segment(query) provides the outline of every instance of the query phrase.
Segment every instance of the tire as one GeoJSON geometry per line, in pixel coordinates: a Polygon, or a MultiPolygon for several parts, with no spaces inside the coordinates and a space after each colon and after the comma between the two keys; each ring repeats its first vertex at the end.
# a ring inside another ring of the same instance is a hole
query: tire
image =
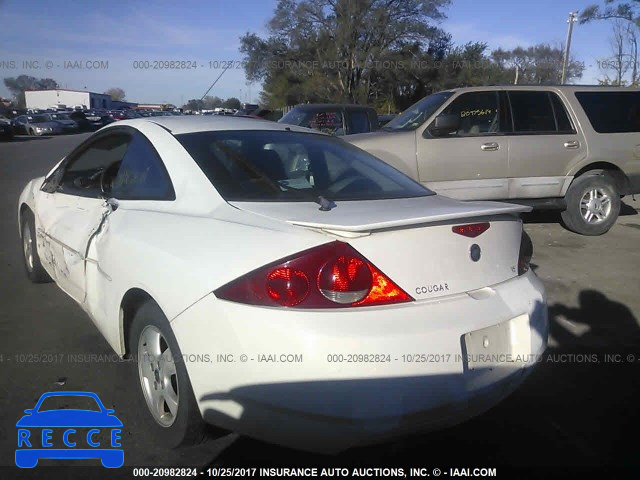
{"type": "Polygon", "coordinates": [[[620,194],[614,178],[606,172],[588,172],[573,181],[565,197],[567,208],[561,214],[564,225],[570,230],[583,235],[595,236],[604,234],[614,225],[618,217],[621,206],[620,194]]]}
{"type": "Polygon", "coordinates": [[[129,335],[129,351],[133,356],[130,366],[132,380],[137,384],[136,408],[150,437],[156,439],[163,445],[170,448],[201,443],[208,439],[207,428],[200,414],[181,353],[169,323],[159,306],[149,299],[135,312],[129,335]],[[176,403],[175,412],[168,406],[173,403],[172,398],[176,403]],[[165,362],[166,358],[174,358],[174,362],[165,362]],[[153,398],[154,392],[160,393],[158,397],[153,398]],[[159,405],[153,409],[152,404],[159,405]]]}
{"type": "Polygon", "coordinates": [[[22,216],[21,226],[22,242],[23,260],[26,272],[29,279],[32,283],[47,283],[53,281],[42,265],[38,254],[34,214],[29,210],[25,210],[22,216]]]}

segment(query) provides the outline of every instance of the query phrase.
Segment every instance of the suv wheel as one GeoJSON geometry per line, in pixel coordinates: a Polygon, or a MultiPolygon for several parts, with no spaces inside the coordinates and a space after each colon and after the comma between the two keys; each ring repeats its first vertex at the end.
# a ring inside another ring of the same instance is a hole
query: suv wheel
{"type": "Polygon", "coordinates": [[[620,194],[613,177],[606,172],[597,173],[593,172],[579,177],[571,184],[565,198],[567,207],[561,214],[563,222],[568,229],[580,234],[594,236],[606,233],[613,225],[618,217],[621,205],[620,194]]]}

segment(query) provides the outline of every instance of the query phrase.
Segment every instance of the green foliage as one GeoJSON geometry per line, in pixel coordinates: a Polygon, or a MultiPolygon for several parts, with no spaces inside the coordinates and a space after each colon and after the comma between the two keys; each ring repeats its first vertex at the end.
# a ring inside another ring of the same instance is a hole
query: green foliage
{"type": "MultiPolygon", "coordinates": [[[[492,52],[492,59],[498,67],[509,72],[508,78],[511,82],[515,82],[516,70],[518,75],[518,84],[539,84],[560,83],[564,53],[562,49],[553,47],[548,44],[540,44],[526,48],[519,47],[509,51],[499,49],[492,52]]],[[[566,78],[567,82],[580,78],[585,68],[583,63],[570,58],[568,65],[566,78]]]]}
{"type": "Polygon", "coordinates": [[[5,77],[3,81],[6,88],[11,92],[14,97],[14,102],[18,108],[24,108],[26,104],[25,99],[24,92],[34,90],[46,90],[59,88],[58,82],[50,78],[38,78],[26,75],[21,75],[17,77],[5,77]]]}
{"type": "MultiPolygon", "coordinates": [[[[280,0],[268,25],[268,35],[264,38],[248,31],[242,38],[240,50],[244,57],[246,78],[253,82],[262,82],[261,104],[272,108],[303,103],[332,102],[370,104],[381,112],[401,110],[434,91],[456,87],[505,83],[513,83],[518,68],[519,83],[559,83],[561,75],[563,51],[546,45],[489,53],[484,42],[473,42],[457,46],[452,44],[451,36],[432,23],[444,17],[443,9],[450,3],[446,0],[280,0]]],[[[584,67],[581,62],[571,61],[568,79],[580,78],[584,67]]]]}
{"type": "Polygon", "coordinates": [[[113,101],[125,101],[126,95],[125,96],[125,91],[121,88],[117,87],[113,87],[105,91],[104,93],[110,96],[113,101]]]}

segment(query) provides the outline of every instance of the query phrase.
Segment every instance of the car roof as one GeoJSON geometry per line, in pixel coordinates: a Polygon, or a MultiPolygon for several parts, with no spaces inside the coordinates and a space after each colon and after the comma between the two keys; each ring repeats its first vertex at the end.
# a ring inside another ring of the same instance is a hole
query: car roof
{"type": "Polygon", "coordinates": [[[159,125],[168,130],[174,135],[199,132],[210,131],[251,130],[294,131],[317,134],[326,135],[316,130],[253,118],[252,117],[211,115],[204,116],[200,115],[194,115],[190,116],[163,116],[138,118],[120,121],[113,123],[105,128],[114,128],[118,126],[126,125],[136,127],[144,123],[151,123],[159,125]]]}
{"type": "Polygon", "coordinates": [[[330,108],[339,109],[343,108],[367,110],[374,108],[365,105],[351,104],[341,104],[323,103],[321,104],[299,104],[293,107],[297,109],[314,110],[320,110],[330,108]]]}
{"type": "Polygon", "coordinates": [[[501,91],[506,90],[539,91],[543,90],[548,91],[596,91],[600,92],[607,91],[613,91],[617,92],[624,91],[639,91],[634,87],[609,86],[601,85],[557,85],[553,84],[519,85],[504,84],[502,85],[492,85],[469,87],[463,87],[445,90],[449,92],[464,92],[485,91],[490,90],[501,91]]]}

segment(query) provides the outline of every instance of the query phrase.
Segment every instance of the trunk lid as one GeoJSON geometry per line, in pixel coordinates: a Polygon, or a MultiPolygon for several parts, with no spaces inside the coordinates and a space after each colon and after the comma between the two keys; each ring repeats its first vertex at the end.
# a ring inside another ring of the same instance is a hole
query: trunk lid
{"type": "Polygon", "coordinates": [[[330,211],[319,211],[319,205],[309,202],[232,202],[236,208],[305,228],[317,230],[349,243],[417,301],[476,290],[505,281],[517,276],[518,260],[522,231],[520,213],[530,211],[531,207],[495,202],[463,202],[435,195],[426,197],[389,200],[338,202],[336,207],[330,211]],[[490,222],[488,230],[473,239],[453,232],[452,227],[457,225],[490,222]],[[477,251],[479,247],[480,257],[475,262],[471,257],[471,249],[477,251]]]}

